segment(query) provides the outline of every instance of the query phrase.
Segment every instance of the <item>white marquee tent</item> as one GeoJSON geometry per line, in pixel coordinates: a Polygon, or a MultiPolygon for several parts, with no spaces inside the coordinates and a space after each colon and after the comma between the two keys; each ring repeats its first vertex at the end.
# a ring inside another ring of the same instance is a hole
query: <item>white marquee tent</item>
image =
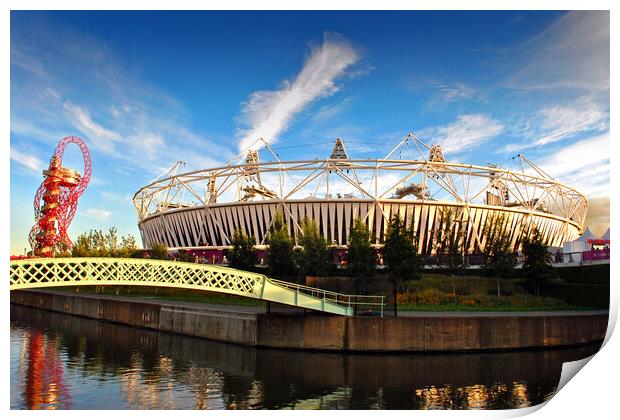
{"type": "Polygon", "coordinates": [[[604,235],[601,238],[601,239],[606,240],[610,240],[610,228],[608,228],[604,235]]]}
{"type": "MultiPolygon", "coordinates": [[[[592,233],[588,227],[585,231],[579,238],[573,241],[564,243],[562,251],[564,255],[564,262],[581,262],[581,252],[590,251],[590,245],[588,244],[588,240],[593,239],[599,239],[592,233]]],[[[610,231],[609,227],[607,231],[600,239],[611,239],[610,238],[610,231]]]]}

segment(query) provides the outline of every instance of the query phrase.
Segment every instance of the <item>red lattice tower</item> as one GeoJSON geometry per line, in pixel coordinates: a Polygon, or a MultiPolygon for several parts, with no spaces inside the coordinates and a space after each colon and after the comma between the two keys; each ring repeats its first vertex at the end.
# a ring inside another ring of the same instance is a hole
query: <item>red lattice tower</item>
{"type": "Polygon", "coordinates": [[[29,235],[29,240],[35,255],[42,257],[53,257],[56,250],[69,250],[74,246],[67,234],[67,230],[75,214],[79,197],[85,190],[90,180],[92,170],[90,155],[87,147],[83,140],[77,137],[69,136],[60,141],[50,161],[49,168],[42,172],[45,178],[38,189],[34,199],[35,223],[29,235]],[[62,158],[66,147],[71,143],[75,144],[81,149],[84,165],[83,176],[74,170],[62,167],[62,158]]]}

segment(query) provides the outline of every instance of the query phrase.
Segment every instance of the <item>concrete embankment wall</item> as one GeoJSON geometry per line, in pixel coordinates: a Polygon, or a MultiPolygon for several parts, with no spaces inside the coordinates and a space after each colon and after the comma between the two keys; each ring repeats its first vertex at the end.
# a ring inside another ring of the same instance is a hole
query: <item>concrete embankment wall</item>
{"type": "Polygon", "coordinates": [[[511,349],[579,345],[602,340],[605,336],[608,318],[607,314],[502,315],[496,316],[461,315],[449,317],[431,315],[420,317],[346,317],[325,315],[277,314],[258,314],[215,310],[151,301],[103,296],[91,296],[43,291],[13,291],[10,298],[13,303],[79,316],[233,343],[256,346],[299,349],[345,351],[463,351],[511,349]]]}

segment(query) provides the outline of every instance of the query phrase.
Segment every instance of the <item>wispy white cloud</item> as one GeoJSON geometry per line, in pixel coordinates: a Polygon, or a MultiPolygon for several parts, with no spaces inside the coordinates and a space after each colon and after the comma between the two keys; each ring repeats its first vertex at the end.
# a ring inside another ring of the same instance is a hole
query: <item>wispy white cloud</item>
{"type": "Polygon", "coordinates": [[[128,138],[128,143],[145,158],[151,160],[158,159],[160,150],[165,146],[165,142],[163,138],[160,134],[149,132],[140,132],[128,138]]]}
{"type": "Polygon", "coordinates": [[[545,134],[534,142],[535,146],[543,145],[571,137],[579,133],[593,131],[602,131],[608,128],[609,113],[594,102],[586,103],[579,107],[569,106],[555,106],[542,109],[539,113],[543,119],[541,128],[545,134]]]}
{"type": "Polygon", "coordinates": [[[428,98],[427,103],[427,107],[435,109],[440,109],[452,103],[463,101],[470,101],[479,102],[483,100],[484,96],[480,90],[470,84],[460,81],[444,81],[432,79],[420,80],[416,79],[406,84],[406,89],[415,94],[423,93],[428,98]]]}
{"type": "Polygon", "coordinates": [[[529,40],[517,51],[511,51],[510,65],[518,69],[507,78],[506,84],[510,87],[520,89],[541,89],[572,88],[594,90],[608,90],[610,70],[610,11],[574,11],[566,14],[541,33],[529,40]]]}
{"type": "Polygon", "coordinates": [[[113,192],[109,191],[101,190],[97,190],[101,197],[105,200],[112,203],[116,204],[121,203],[131,205],[132,201],[132,194],[128,193],[113,192]]]}
{"type": "Polygon", "coordinates": [[[439,84],[438,89],[441,94],[441,96],[445,102],[450,102],[458,100],[467,99],[473,98],[476,94],[476,90],[470,86],[466,85],[462,83],[454,83],[450,84],[439,84]]]}
{"type": "Polygon", "coordinates": [[[82,107],[76,105],[69,101],[65,101],[63,107],[64,115],[73,126],[89,137],[91,141],[94,141],[95,146],[105,152],[110,152],[114,150],[113,142],[118,140],[121,138],[120,134],[108,129],[93,121],[88,111],[82,107]]]}
{"type": "Polygon", "coordinates": [[[347,97],[340,101],[335,104],[332,104],[321,107],[312,117],[312,122],[318,123],[319,122],[323,122],[327,120],[330,120],[340,115],[350,107],[352,101],[352,97],[347,97]]]}
{"type": "Polygon", "coordinates": [[[481,144],[491,139],[501,133],[504,127],[502,123],[488,115],[484,114],[467,114],[465,115],[460,115],[455,122],[447,125],[433,127],[422,130],[417,133],[420,139],[430,142],[434,144],[439,144],[445,152],[457,152],[465,150],[481,144]]]}
{"type": "Polygon", "coordinates": [[[42,63],[31,55],[27,54],[22,50],[22,46],[12,43],[11,48],[11,64],[17,66],[26,71],[40,78],[44,78],[47,76],[46,72],[42,63]]]}
{"type": "Polygon", "coordinates": [[[20,165],[26,168],[34,173],[40,174],[44,166],[44,164],[42,160],[30,153],[23,152],[18,150],[14,147],[11,147],[10,152],[10,159],[20,165]]]}
{"type": "Polygon", "coordinates": [[[442,82],[436,82],[433,86],[434,91],[435,91],[429,103],[431,107],[443,106],[453,102],[476,99],[478,96],[478,91],[471,86],[461,82],[454,82],[450,83],[442,82]]]}
{"type": "Polygon", "coordinates": [[[12,116],[10,130],[12,133],[16,134],[40,141],[49,145],[53,145],[57,144],[59,140],[63,138],[67,134],[57,129],[43,128],[36,125],[33,122],[27,121],[18,117],[12,116]]]}
{"type": "Polygon", "coordinates": [[[91,207],[83,210],[84,211],[80,211],[80,214],[89,218],[100,220],[105,220],[109,219],[112,214],[112,212],[108,210],[97,208],[95,208],[91,207]]]}
{"type": "Polygon", "coordinates": [[[589,197],[609,195],[610,147],[610,141],[609,132],[601,135],[578,141],[571,145],[551,152],[546,156],[537,159],[541,168],[553,177],[561,180],[564,184],[572,186],[580,190],[589,197]]]}
{"type": "Polygon", "coordinates": [[[240,120],[244,128],[239,129],[239,150],[244,151],[260,138],[270,143],[274,143],[278,140],[278,136],[286,129],[293,118],[309,104],[316,99],[332,95],[339,89],[336,80],[344,75],[347,68],[359,60],[359,54],[344,38],[336,34],[325,34],[323,44],[318,47],[314,47],[300,72],[293,81],[285,80],[279,90],[265,91],[258,91],[251,94],[248,101],[244,104],[240,120]]]}
{"type": "Polygon", "coordinates": [[[108,185],[109,183],[108,181],[101,178],[95,176],[91,176],[91,178],[89,184],[89,185],[93,186],[97,186],[108,185]]]}
{"type": "Polygon", "coordinates": [[[580,134],[605,132],[609,127],[609,112],[605,106],[588,98],[581,98],[568,105],[557,105],[544,107],[524,123],[516,126],[515,135],[524,138],[525,142],[518,144],[508,144],[503,150],[510,152],[515,152],[534,147],[538,147],[573,138],[580,134]]]}
{"type": "Polygon", "coordinates": [[[366,64],[365,66],[357,68],[357,69],[349,71],[346,75],[348,79],[351,79],[363,77],[368,75],[372,73],[375,69],[375,67],[371,65],[366,64]]]}
{"type": "Polygon", "coordinates": [[[108,201],[117,201],[123,198],[123,195],[115,192],[106,191],[102,190],[98,190],[98,191],[102,198],[108,201]]]}
{"type": "Polygon", "coordinates": [[[109,107],[109,111],[112,116],[117,119],[121,118],[121,112],[118,108],[113,105],[109,107]]]}
{"type": "Polygon", "coordinates": [[[119,60],[104,42],[68,26],[58,28],[40,22],[17,37],[20,43],[15,66],[23,74],[22,67],[29,63],[33,69],[43,71],[29,71],[29,82],[12,81],[12,95],[11,132],[16,135],[16,141],[35,141],[53,145],[67,135],[77,135],[83,138],[91,150],[94,173],[104,169],[98,162],[113,162],[113,172],[122,167],[129,168],[136,180],[153,178],[159,167],[168,167],[177,160],[186,160],[193,166],[206,164],[219,165],[233,156],[234,145],[217,143],[190,128],[193,121],[188,119],[191,115],[181,102],[162,89],[142,81],[119,60]],[[79,80],[67,79],[66,74],[80,74],[79,80]],[[40,53],[53,50],[54,54],[40,53]],[[77,89],[85,84],[89,88],[77,89]],[[189,156],[187,150],[193,151],[189,156]]]}

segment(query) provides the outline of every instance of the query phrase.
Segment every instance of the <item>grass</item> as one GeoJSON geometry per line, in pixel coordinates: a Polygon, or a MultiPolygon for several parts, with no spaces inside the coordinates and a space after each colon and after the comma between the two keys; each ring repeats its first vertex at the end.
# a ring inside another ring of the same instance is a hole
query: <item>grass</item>
{"type": "MultiPolygon", "coordinates": [[[[493,278],[468,276],[452,276],[425,272],[420,279],[403,282],[398,297],[398,309],[406,311],[449,312],[561,311],[568,310],[577,311],[584,310],[603,309],[598,307],[570,304],[557,297],[539,297],[528,294],[523,287],[522,281],[518,279],[500,279],[501,296],[497,296],[497,279],[493,278]]],[[[260,307],[266,307],[266,302],[254,299],[220,293],[161,287],[146,287],[108,286],[99,289],[98,294],[112,295],[184,302],[197,302],[224,305],[234,305],[260,307]]],[[[87,293],[97,293],[95,286],[77,287],[78,292],[87,293]]],[[[391,289],[376,294],[385,295],[389,301],[392,295],[391,289]]],[[[76,292],[75,287],[65,287],[66,291],[76,292]]],[[[384,309],[389,313],[392,307],[391,303],[384,309]]]]}
{"type": "Polygon", "coordinates": [[[452,276],[432,273],[422,275],[419,280],[404,282],[398,296],[398,307],[403,310],[428,311],[486,312],[491,311],[549,311],[602,309],[587,305],[570,304],[558,297],[536,296],[528,294],[521,279],[499,279],[500,296],[497,292],[498,282],[496,278],[466,276],[452,276]]]}
{"type": "Polygon", "coordinates": [[[84,293],[97,294],[111,296],[118,296],[142,298],[146,298],[156,300],[165,300],[185,302],[194,302],[225,305],[238,305],[243,306],[266,307],[266,302],[254,299],[244,297],[213,292],[201,291],[189,291],[186,289],[181,289],[162,287],[122,287],[108,286],[101,288],[98,292],[94,286],[84,286],[79,288],[73,287],[56,287],[51,290],[61,290],[76,293],[84,293]]]}
{"type": "MultiPolygon", "coordinates": [[[[418,305],[414,304],[398,304],[398,311],[442,312],[526,312],[549,311],[580,311],[593,310],[598,309],[593,307],[579,306],[565,304],[541,306],[493,306],[485,307],[455,304],[422,304],[418,305]]],[[[391,309],[384,309],[388,314],[391,309]]]]}

